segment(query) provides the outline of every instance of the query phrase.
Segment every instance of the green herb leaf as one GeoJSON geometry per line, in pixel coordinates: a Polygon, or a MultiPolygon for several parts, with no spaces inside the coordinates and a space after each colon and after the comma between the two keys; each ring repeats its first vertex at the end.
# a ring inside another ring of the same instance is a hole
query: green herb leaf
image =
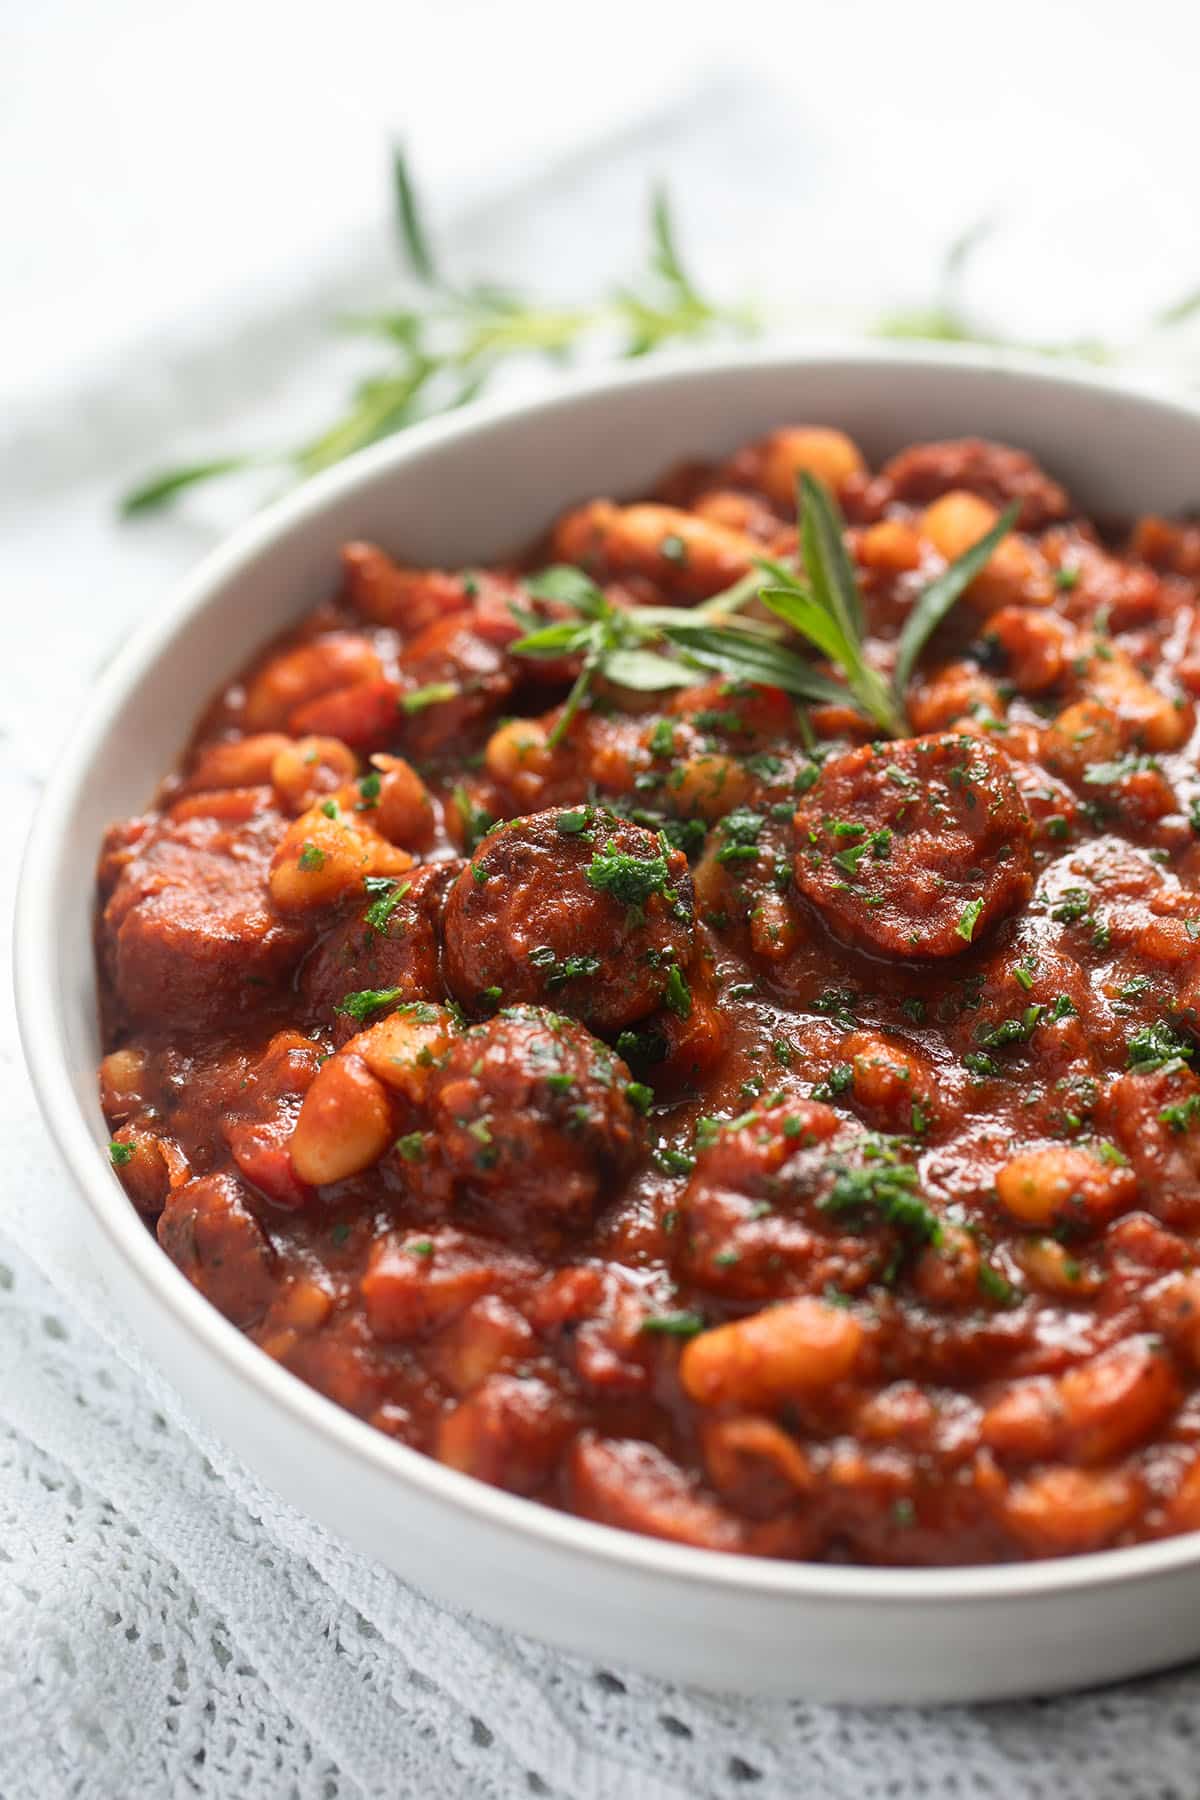
{"type": "Polygon", "coordinates": [[[762,602],[830,660],[843,673],[847,689],[836,696],[842,704],[853,704],[888,736],[906,736],[908,723],[881,675],[867,663],[864,652],[864,612],[857,579],[844,544],[845,523],[832,493],[806,471],[799,484],[801,558],[806,579],[802,582],[788,567],[768,559],[759,559],[768,580],[761,589],[762,602]]]}
{"type": "Polygon", "coordinates": [[[1158,1021],[1140,1029],[1130,1038],[1127,1048],[1127,1067],[1138,1073],[1169,1072],[1182,1068],[1194,1055],[1194,1046],[1164,1021],[1158,1021]]]}
{"type": "Polygon", "coordinates": [[[402,694],[398,703],[401,710],[408,715],[416,714],[433,705],[445,703],[458,697],[461,691],[457,683],[444,681],[431,684],[402,694]]]}
{"type": "Polygon", "coordinates": [[[603,672],[606,678],[618,685],[637,691],[658,691],[695,685],[695,674],[677,662],[650,651],[614,649],[606,654],[603,661],[603,672]]]}
{"type": "Polygon", "coordinates": [[[567,605],[582,616],[595,620],[607,616],[610,606],[602,590],[583,570],[568,564],[556,564],[549,566],[525,581],[525,588],[534,598],[545,599],[567,605]]]}
{"type": "Polygon", "coordinates": [[[615,839],[610,839],[605,849],[595,853],[585,873],[588,884],[598,891],[610,893],[619,902],[630,907],[642,907],[652,895],[664,893],[668,882],[669,874],[665,855],[661,851],[653,856],[641,857],[619,850],[615,839]]]}
{"type": "Polygon", "coordinates": [[[249,455],[233,455],[186,465],[151,476],[124,495],[120,502],[120,514],[127,518],[147,514],[164,506],[189,489],[215,478],[255,467],[260,459],[249,455]]]}
{"type": "Polygon", "coordinates": [[[977,924],[985,905],[981,897],[969,902],[964,908],[956,926],[956,933],[968,943],[972,942],[977,924]]]}
{"type": "Polygon", "coordinates": [[[336,1011],[349,1015],[361,1024],[373,1013],[395,1005],[402,997],[404,991],[400,986],[387,989],[366,989],[346,994],[338,1004],[336,1011]]]}
{"type": "Polygon", "coordinates": [[[412,273],[425,284],[434,285],[438,280],[435,261],[421,215],[421,209],[402,149],[397,145],[392,150],[392,175],[396,225],[398,240],[412,273]]]}
{"type": "Polygon", "coordinates": [[[683,1338],[689,1338],[705,1330],[705,1322],[701,1315],[690,1311],[677,1311],[648,1316],[643,1319],[640,1329],[643,1333],[665,1335],[683,1338]]]}
{"type": "Polygon", "coordinates": [[[669,971],[664,998],[666,1006],[682,1020],[689,1019],[693,1006],[693,1000],[690,988],[682,972],[676,965],[672,965],[669,971]]]}
{"type": "Polygon", "coordinates": [[[1013,528],[1019,515],[1019,505],[1014,503],[1001,516],[993,527],[957,558],[921,592],[911,608],[899,637],[893,684],[897,695],[902,697],[921,653],[931,636],[985,565],[998,544],[1013,528]]]}
{"type": "Polygon", "coordinates": [[[399,902],[411,890],[411,880],[398,883],[390,878],[367,877],[364,882],[367,892],[376,896],[364,912],[364,925],[371,931],[382,935],[387,931],[391,916],[399,902]]]}

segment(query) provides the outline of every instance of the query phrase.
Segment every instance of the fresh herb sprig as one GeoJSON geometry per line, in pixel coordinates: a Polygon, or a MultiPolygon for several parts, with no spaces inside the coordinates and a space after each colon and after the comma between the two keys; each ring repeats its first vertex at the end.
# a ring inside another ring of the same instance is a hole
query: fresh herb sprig
{"type": "MultiPolygon", "coordinates": [[[[593,303],[552,305],[489,280],[460,285],[447,279],[428,232],[419,197],[402,152],[392,154],[391,180],[396,239],[412,289],[405,306],[336,320],[342,330],[385,343],[390,359],[356,386],[346,411],[320,434],[293,447],[246,454],[221,454],[154,474],[126,494],[120,508],[128,516],[154,513],[203,483],[252,470],[273,470],[298,481],[411,424],[461,406],[481,392],[499,371],[522,359],[572,360],[597,350],[638,358],[665,345],[723,335],[756,333],[771,321],[795,330],[798,323],[828,330],[828,316],[811,308],[716,302],[702,294],[680,258],[669,201],[661,188],[652,197],[649,253],[639,278],[593,303]]],[[[856,320],[865,337],[943,341],[1030,350],[1103,362],[1146,358],[1147,347],[1191,324],[1200,313],[1200,288],[1157,312],[1129,344],[1106,345],[1087,338],[1043,344],[1002,337],[980,325],[962,301],[962,280],[968,264],[996,223],[982,220],[964,232],[949,246],[931,303],[856,320]]]]}
{"type": "Polygon", "coordinates": [[[515,654],[541,660],[581,655],[581,667],[547,743],[553,748],[561,742],[598,675],[633,690],[651,692],[695,685],[699,673],[710,672],[778,687],[800,699],[840,703],[844,690],[778,641],[772,627],[718,607],[722,595],[691,609],[652,606],[624,607],[614,605],[583,571],[570,565],[555,565],[532,577],[525,585],[532,597],[568,606],[574,616],[543,626],[526,613],[517,615],[527,632],[510,647],[515,654]]]}
{"type": "Polygon", "coordinates": [[[905,711],[905,689],[926,643],[1015,523],[1019,508],[1012,505],[980,539],[928,584],[913,603],[900,634],[891,682],[866,661],[864,646],[864,610],[854,566],[845,549],[845,524],[834,496],[819,480],[805,472],[799,481],[800,571],[764,558],[760,565],[768,578],[759,589],[764,604],[829,659],[845,678],[849,698],[886,736],[903,737],[911,732],[905,711]]]}
{"type": "Polygon", "coordinates": [[[681,258],[668,195],[659,187],[651,198],[647,261],[636,279],[591,304],[555,305],[488,281],[461,285],[446,277],[426,226],[419,198],[403,153],[396,149],[392,161],[393,203],[398,245],[412,289],[411,302],[401,308],[343,318],[339,325],[348,332],[384,342],[389,361],[357,385],[345,414],[314,438],[287,449],[213,458],[152,475],[125,496],[120,509],[127,516],[150,513],[197,486],[234,473],[271,468],[301,480],[419,420],[450,411],[477,397],[505,367],[527,358],[565,361],[601,347],[627,358],[638,358],[667,344],[756,332],[763,321],[758,308],[749,304],[726,305],[704,296],[681,258]]]}
{"type": "Polygon", "coordinates": [[[525,583],[531,596],[569,607],[574,616],[544,626],[528,613],[517,614],[527,633],[511,646],[515,654],[546,660],[581,655],[580,669],[548,741],[551,749],[561,742],[599,674],[622,687],[651,692],[692,685],[701,671],[780,688],[801,701],[856,707],[884,736],[905,737],[911,733],[904,700],[906,685],[927,642],[1017,519],[1017,506],[1010,507],[987,533],[929,583],[915,600],[900,635],[894,673],[890,682],[866,660],[865,611],[853,564],[844,547],[845,524],[834,497],[820,481],[805,473],[799,484],[800,568],[774,559],[758,558],[756,568],[732,587],[694,607],[616,606],[584,571],[571,565],[553,565],[525,583]],[[833,680],[779,640],[770,624],[741,614],[740,608],[755,597],[830,661],[843,680],[833,680]]]}

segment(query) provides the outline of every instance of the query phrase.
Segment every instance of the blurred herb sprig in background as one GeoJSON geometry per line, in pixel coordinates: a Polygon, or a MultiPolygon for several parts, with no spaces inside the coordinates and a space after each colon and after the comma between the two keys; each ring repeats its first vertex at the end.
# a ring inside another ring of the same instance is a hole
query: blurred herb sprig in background
{"type": "MultiPolygon", "coordinates": [[[[672,344],[747,336],[787,322],[787,312],[749,301],[717,302],[701,292],[681,257],[669,197],[661,186],[652,193],[646,262],[633,280],[591,303],[555,304],[487,280],[458,284],[445,275],[425,224],[421,203],[403,154],[398,148],[391,158],[395,228],[412,296],[400,308],[342,318],[338,327],[384,345],[387,361],[355,386],[345,412],[316,436],[289,448],[217,456],[152,474],[123,497],[120,510],[127,516],[146,515],[168,505],[190,489],[222,477],[255,470],[275,470],[288,482],[301,480],[418,421],[461,407],[485,390],[501,370],[530,359],[569,364],[600,354],[637,358],[672,344]]],[[[1028,349],[1100,362],[1115,360],[1113,348],[1087,338],[1049,345],[1000,338],[973,319],[962,298],[962,277],[970,259],[994,227],[984,220],[959,236],[949,248],[928,305],[885,313],[858,324],[866,336],[1028,349]]],[[[1151,332],[1171,331],[1200,314],[1200,289],[1162,311],[1151,323],[1151,332]]]]}

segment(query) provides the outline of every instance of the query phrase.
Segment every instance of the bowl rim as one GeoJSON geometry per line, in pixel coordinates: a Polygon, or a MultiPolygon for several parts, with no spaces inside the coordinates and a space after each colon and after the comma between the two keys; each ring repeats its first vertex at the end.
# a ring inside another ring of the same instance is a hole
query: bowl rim
{"type": "Polygon", "coordinates": [[[116,724],[143,675],[171,639],[246,563],[360,485],[500,424],[552,415],[615,389],[671,389],[676,383],[775,367],[782,378],[804,369],[895,365],[1016,378],[1036,389],[1105,391],[1154,411],[1200,420],[1200,404],[1174,398],[1124,374],[1008,350],[984,353],[960,346],[776,339],[717,350],[664,353],[645,363],[601,367],[558,380],[548,392],[479,401],[359,452],[264,508],[212,549],[131,634],[99,676],[47,781],[24,852],[14,914],[14,984],[21,1041],[37,1099],[52,1140],[110,1246],[150,1300],[167,1305],[199,1348],[237,1384],[257,1394],[281,1421],[445,1509],[524,1544],[675,1582],[782,1601],[814,1600],[895,1606],[968,1604],[1058,1595],[1170,1574],[1200,1562],[1200,1532],[1128,1547],[1028,1562],[900,1568],[812,1563],[693,1548],[594,1522],[489,1485],[387,1437],[273,1361],[208,1302],[165,1255],[106,1166],[74,1086],[58,1019],[62,1007],[52,898],[56,865],[66,853],[65,829],[96,749],[116,724]]]}

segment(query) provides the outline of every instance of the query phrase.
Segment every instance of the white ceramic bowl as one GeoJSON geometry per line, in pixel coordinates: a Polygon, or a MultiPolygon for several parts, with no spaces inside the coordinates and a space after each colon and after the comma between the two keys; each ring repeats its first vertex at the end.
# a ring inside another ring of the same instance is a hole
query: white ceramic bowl
{"type": "Polygon", "coordinates": [[[977,432],[1032,449],[1092,513],[1184,510],[1200,500],[1200,413],[1052,366],[915,350],[858,350],[842,353],[747,350],[706,360],[662,361],[571,384],[530,405],[483,406],[412,431],[353,459],[252,521],[161,606],[107,669],[43,799],[26,857],[18,906],[17,993],[24,1044],[45,1118],[82,1193],[95,1252],[115,1298],[194,1412],[275,1489],[358,1547],[452,1603],[598,1658],[717,1688],[857,1701],[956,1700],[1059,1690],[1164,1666],[1200,1651],[1200,1536],[1038,1564],[940,1570],[885,1570],[763,1561],[678,1547],[572,1518],[474,1481],[389,1440],[291,1376],[249,1342],[192,1288],[148,1234],[108,1166],[94,1074],[99,1057],[91,931],[93,869],[104,826],[144,805],[210,694],[264,641],[335,588],[341,542],[365,536],[416,562],[467,564],[520,546],[565,504],[599,493],[636,495],[677,458],[725,452],[780,422],[808,419],[846,427],[874,458],[916,439],[977,432]]]}

